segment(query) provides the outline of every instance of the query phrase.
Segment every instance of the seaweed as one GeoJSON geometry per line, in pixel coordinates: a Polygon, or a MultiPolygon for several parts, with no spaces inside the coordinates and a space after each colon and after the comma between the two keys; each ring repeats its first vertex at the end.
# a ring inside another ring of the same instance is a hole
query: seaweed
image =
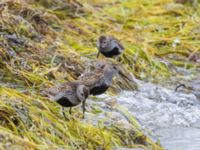
{"type": "MultiPolygon", "coordinates": [[[[183,4],[177,3],[170,0],[128,0],[124,1],[120,0],[109,1],[81,0],[50,0],[46,1],[42,0],[2,0],[0,4],[0,84],[0,134],[1,148],[18,149],[56,149],[60,148],[67,149],[113,149],[117,147],[139,147],[145,149],[163,149],[160,145],[154,142],[140,130],[137,121],[134,121],[134,117],[125,110],[121,111],[126,117],[131,125],[129,129],[125,130],[123,126],[98,126],[85,122],[81,118],[81,112],[77,107],[77,112],[74,116],[66,115],[70,118],[68,122],[63,117],[59,106],[45,97],[41,93],[42,90],[55,84],[77,79],[86,68],[89,60],[96,60],[96,40],[100,34],[110,34],[119,38],[125,47],[125,51],[118,61],[127,74],[132,74],[141,79],[165,79],[175,74],[166,63],[163,63],[162,59],[174,66],[181,66],[191,68],[200,67],[193,57],[197,58],[200,52],[199,43],[199,9],[199,2],[195,6],[188,3],[183,4]]],[[[124,89],[133,90],[137,89],[137,85],[129,82],[117,76],[113,85],[109,91],[112,94],[124,89]]],[[[98,108],[92,112],[98,112],[98,108]]],[[[100,59],[105,59],[102,55],[100,59]]]]}

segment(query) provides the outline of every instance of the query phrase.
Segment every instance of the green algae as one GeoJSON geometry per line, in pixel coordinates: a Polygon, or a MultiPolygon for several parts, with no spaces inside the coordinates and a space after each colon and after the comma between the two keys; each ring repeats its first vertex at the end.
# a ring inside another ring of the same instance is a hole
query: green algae
{"type": "MultiPolygon", "coordinates": [[[[147,78],[161,78],[165,79],[170,76],[174,75],[169,66],[161,60],[168,62],[172,65],[190,68],[200,67],[198,63],[189,59],[191,54],[198,55],[200,51],[199,46],[199,10],[188,3],[184,5],[175,3],[171,0],[116,0],[98,1],[94,0],[68,1],[50,0],[46,1],[42,0],[10,0],[12,1],[1,0],[2,4],[6,4],[0,11],[0,77],[1,81],[0,94],[0,148],[22,149],[113,149],[116,147],[139,147],[145,149],[153,149],[158,150],[162,148],[141,132],[139,125],[126,109],[120,108],[122,112],[128,119],[132,126],[129,130],[125,130],[120,126],[115,126],[107,127],[103,124],[97,126],[84,122],[81,118],[81,111],[76,114],[76,119],[65,120],[60,111],[60,107],[41,95],[42,90],[57,83],[74,80],[84,71],[86,65],[87,59],[96,60],[96,40],[100,34],[111,34],[121,40],[126,49],[119,62],[127,72],[131,72],[137,77],[142,79],[147,78]]],[[[136,86],[122,79],[115,79],[114,84],[109,92],[111,93],[125,89],[134,90],[136,86]]],[[[98,113],[99,111],[97,107],[92,113],[98,113]]],[[[68,113],[67,117],[72,118],[68,113]]],[[[104,59],[102,55],[100,59],[104,59]]]]}

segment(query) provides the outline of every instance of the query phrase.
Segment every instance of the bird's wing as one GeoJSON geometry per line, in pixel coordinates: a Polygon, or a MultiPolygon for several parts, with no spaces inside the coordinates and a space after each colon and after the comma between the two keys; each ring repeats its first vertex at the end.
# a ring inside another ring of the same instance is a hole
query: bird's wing
{"type": "Polygon", "coordinates": [[[83,84],[91,88],[92,87],[96,86],[103,77],[103,72],[99,70],[100,71],[90,72],[92,73],[87,73],[82,76],[80,80],[84,83],[83,84]]]}
{"type": "Polygon", "coordinates": [[[61,93],[65,91],[72,91],[73,89],[72,85],[71,87],[69,83],[64,83],[62,84],[56,85],[44,91],[46,92],[44,92],[46,96],[47,95],[49,97],[54,97],[59,93],[61,93]]]}
{"type": "Polygon", "coordinates": [[[119,40],[114,37],[112,37],[112,38],[122,51],[123,49],[124,51],[124,47],[119,40]]]}
{"type": "Polygon", "coordinates": [[[82,75],[81,75],[79,79],[82,81],[95,80],[101,77],[103,73],[102,70],[98,69],[91,72],[88,72],[82,75]]]}
{"type": "MultiPolygon", "coordinates": [[[[58,93],[53,97],[51,98],[56,101],[62,98],[65,98],[69,100],[73,100],[75,99],[74,96],[74,95],[73,91],[63,91],[58,93]]],[[[73,102],[74,101],[72,101],[72,102],[73,102]]]]}

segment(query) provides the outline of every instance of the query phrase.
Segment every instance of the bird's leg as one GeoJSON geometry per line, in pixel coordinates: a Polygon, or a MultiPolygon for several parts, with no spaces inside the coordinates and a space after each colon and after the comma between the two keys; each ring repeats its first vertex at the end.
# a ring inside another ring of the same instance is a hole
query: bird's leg
{"type": "Polygon", "coordinates": [[[99,50],[96,57],[98,58],[100,54],[100,52],[99,50]]]}
{"type": "Polygon", "coordinates": [[[85,109],[86,111],[85,106],[85,99],[82,103],[82,108],[83,114],[82,119],[84,119],[85,109]]]}
{"type": "Polygon", "coordinates": [[[65,119],[67,119],[67,118],[64,111],[64,107],[62,107],[62,112],[65,119]]]}
{"type": "Polygon", "coordinates": [[[186,88],[185,84],[181,84],[183,83],[179,84],[180,85],[176,86],[175,91],[176,93],[177,91],[180,87],[182,87],[186,88]]]}
{"type": "Polygon", "coordinates": [[[72,108],[70,107],[69,112],[70,116],[72,113],[72,108]]]}

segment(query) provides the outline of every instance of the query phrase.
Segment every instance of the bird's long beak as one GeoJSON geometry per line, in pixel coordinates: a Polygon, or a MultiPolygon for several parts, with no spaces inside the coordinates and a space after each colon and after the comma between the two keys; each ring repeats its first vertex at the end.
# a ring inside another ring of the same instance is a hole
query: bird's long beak
{"type": "Polygon", "coordinates": [[[97,59],[99,57],[100,53],[100,51],[98,51],[97,55],[97,59]]]}

